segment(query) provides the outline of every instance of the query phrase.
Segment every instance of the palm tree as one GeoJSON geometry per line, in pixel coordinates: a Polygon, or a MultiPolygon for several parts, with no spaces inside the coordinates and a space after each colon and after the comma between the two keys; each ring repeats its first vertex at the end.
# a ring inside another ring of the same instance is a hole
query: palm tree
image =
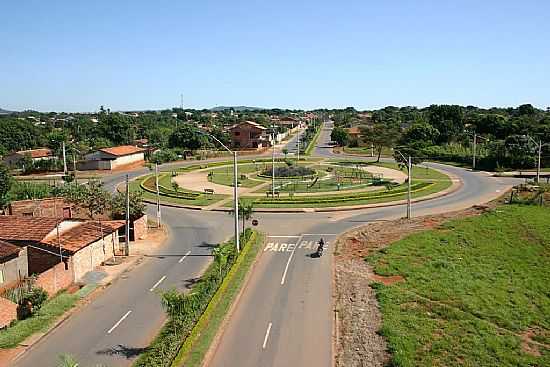
{"type": "Polygon", "coordinates": [[[59,357],[59,361],[57,365],[57,367],[78,367],[79,365],[75,358],[72,356],[68,354],[64,354],[59,357]]]}
{"type": "Polygon", "coordinates": [[[177,182],[172,182],[172,187],[174,190],[176,194],[177,197],[178,195],[180,186],[179,185],[177,182]]]}
{"type": "MultiPolygon", "coordinates": [[[[243,232],[244,234],[246,221],[250,219],[251,218],[254,211],[254,202],[252,201],[248,201],[244,202],[240,200],[239,199],[238,208],[239,215],[242,220],[242,234],[243,232]]],[[[234,211],[232,211],[228,213],[234,216],[234,211]]]]}
{"type": "Polygon", "coordinates": [[[285,159],[287,158],[288,150],[287,148],[283,148],[282,151],[282,152],[284,155],[285,159]]]}

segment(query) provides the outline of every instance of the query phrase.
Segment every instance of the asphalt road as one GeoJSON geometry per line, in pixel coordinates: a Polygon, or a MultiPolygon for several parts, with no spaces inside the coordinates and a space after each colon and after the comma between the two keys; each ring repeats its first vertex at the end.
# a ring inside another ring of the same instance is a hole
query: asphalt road
{"type": "MultiPolygon", "coordinates": [[[[258,229],[270,236],[235,312],[228,324],[210,366],[330,366],[332,362],[331,254],[330,247],[336,235],[353,227],[377,220],[384,220],[404,216],[404,205],[367,210],[324,213],[307,213],[285,214],[266,213],[254,216],[260,221],[258,229]],[[322,236],[329,244],[329,249],[321,259],[309,256],[314,252],[314,244],[322,236]]],[[[225,213],[163,208],[163,219],[170,229],[171,235],[167,244],[154,256],[115,282],[90,303],[24,354],[17,362],[16,366],[54,366],[59,355],[65,353],[73,354],[82,365],[128,366],[149,343],[161,327],[164,317],[156,291],[173,287],[183,289],[190,286],[210,259],[211,245],[220,242],[232,234],[232,217],[225,213]]],[[[459,209],[490,200],[511,184],[511,180],[494,178],[482,173],[433,164],[461,178],[463,185],[459,190],[448,196],[413,204],[413,216],[459,209]]],[[[328,157],[334,156],[329,146],[331,125],[326,123],[313,155],[328,157]]],[[[104,179],[106,187],[111,190],[124,179],[125,173],[118,173],[104,179]]],[[[147,168],[129,173],[132,178],[147,172],[147,168]]],[[[183,165],[178,163],[165,166],[183,165]]]]}

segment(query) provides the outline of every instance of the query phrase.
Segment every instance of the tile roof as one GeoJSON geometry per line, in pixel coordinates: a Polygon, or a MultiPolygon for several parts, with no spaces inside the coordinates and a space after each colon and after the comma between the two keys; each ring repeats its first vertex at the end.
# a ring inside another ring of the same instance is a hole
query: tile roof
{"type": "Polygon", "coordinates": [[[355,126],[354,127],[348,128],[347,131],[349,134],[360,134],[360,132],[361,132],[359,127],[355,126]]]}
{"type": "Polygon", "coordinates": [[[22,248],[0,240],[0,262],[4,260],[7,260],[15,255],[17,255],[22,249],[22,248]]]}
{"type": "Polygon", "coordinates": [[[53,156],[53,153],[51,149],[47,148],[36,148],[38,149],[26,150],[18,151],[15,153],[22,155],[28,155],[32,158],[42,158],[46,157],[53,156]]]}
{"type": "Polygon", "coordinates": [[[262,130],[266,130],[267,128],[253,121],[244,121],[230,127],[229,130],[231,130],[241,126],[242,125],[250,125],[262,130]]]}
{"type": "MultiPolygon", "coordinates": [[[[61,247],[66,250],[72,253],[75,253],[85,247],[99,240],[103,237],[112,233],[126,224],[124,221],[102,221],[101,225],[95,221],[88,221],[64,231],[60,237],[61,247]]],[[[56,247],[58,246],[58,241],[56,236],[52,236],[41,242],[44,244],[56,247]]]]}
{"type": "Polygon", "coordinates": [[[144,149],[134,146],[128,145],[124,145],[126,146],[121,146],[106,148],[99,149],[99,151],[116,156],[124,156],[143,152],[145,150],[144,149]]]}
{"type": "Polygon", "coordinates": [[[56,227],[57,223],[62,219],[38,217],[6,216],[0,216],[0,239],[8,241],[10,240],[19,241],[33,241],[38,242],[42,240],[56,227]]]}

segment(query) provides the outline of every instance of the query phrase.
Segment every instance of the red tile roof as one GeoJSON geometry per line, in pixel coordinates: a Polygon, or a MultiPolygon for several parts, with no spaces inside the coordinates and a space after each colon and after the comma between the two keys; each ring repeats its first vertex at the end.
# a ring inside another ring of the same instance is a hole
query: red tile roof
{"type": "Polygon", "coordinates": [[[98,150],[100,151],[114,156],[124,156],[139,153],[144,152],[144,149],[134,146],[128,145],[124,145],[126,146],[120,146],[108,148],[104,148],[98,150]]]}
{"type": "MultiPolygon", "coordinates": [[[[95,221],[88,221],[64,231],[60,237],[60,243],[62,248],[72,253],[75,253],[85,247],[116,231],[124,225],[125,221],[102,221],[101,225],[95,221]]],[[[41,242],[43,243],[57,248],[59,244],[56,236],[52,236],[41,242]]]]}
{"type": "Polygon", "coordinates": [[[53,151],[48,148],[36,148],[38,149],[26,150],[18,151],[15,153],[22,155],[27,155],[31,157],[32,158],[43,158],[53,156],[53,151]]]}
{"type": "Polygon", "coordinates": [[[22,249],[22,248],[11,244],[0,240],[0,262],[8,260],[9,258],[13,257],[19,253],[22,249]]]}
{"type": "Polygon", "coordinates": [[[360,134],[360,128],[356,126],[349,128],[347,130],[348,133],[353,135],[358,134],[360,134]]]}
{"type": "Polygon", "coordinates": [[[60,219],[39,217],[4,216],[0,216],[0,239],[8,241],[12,240],[15,241],[31,241],[38,242],[42,240],[56,227],[57,223],[61,221],[60,219]]]}
{"type": "Polygon", "coordinates": [[[267,128],[255,122],[251,121],[243,121],[245,122],[241,122],[230,127],[229,130],[232,130],[237,128],[243,125],[248,125],[252,126],[261,130],[266,130],[267,128]]]}

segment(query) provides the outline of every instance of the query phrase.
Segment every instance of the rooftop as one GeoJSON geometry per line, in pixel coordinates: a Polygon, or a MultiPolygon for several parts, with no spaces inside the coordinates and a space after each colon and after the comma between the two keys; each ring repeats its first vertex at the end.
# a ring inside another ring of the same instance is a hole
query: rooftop
{"type": "Polygon", "coordinates": [[[16,246],[6,242],[0,240],[0,262],[6,261],[15,256],[22,250],[21,247],[16,246]]]}
{"type": "Polygon", "coordinates": [[[250,125],[259,129],[264,130],[268,130],[265,127],[253,121],[244,121],[239,123],[238,123],[230,127],[229,130],[230,130],[234,129],[243,125],[250,125]]]}
{"type": "Polygon", "coordinates": [[[58,247],[60,242],[62,248],[67,251],[74,253],[91,244],[99,240],[105,236],[112,233],[125,225],[125,221],[104,221],[99,223],[94,221],[88,221],[80,224],[65,231],[60,237],[59,243],[56,236],[51,236],[43,241],[42,243],[56,247],[58,247]]]}
{"type": "Polygon", "coordinates": [[[14,216],[0,216],[0,239],[4,240],[23,241],[30,241],[39,242],[45,238],[56,226],[56,224],[62,220],[54,218],[36,217],[14,216]]]}
{"type": "Polygon", "coordinates": [[[28,155],[32,158],[42,158],[46,157],[53,156],[53,153],[51,149],[47,148],[36,148],[38,149],[25,150],[17,151],[16,154],[24,155],[28,155]]]}
{"type": "Polygon", "coordinates": [[[115,156],[124,156],[143,152],[145,150],[143,149],[135,146],[129,145],[123,145],[125,146],[121,146],[106,148],[99,149],[99,151],[115,156]]]}

